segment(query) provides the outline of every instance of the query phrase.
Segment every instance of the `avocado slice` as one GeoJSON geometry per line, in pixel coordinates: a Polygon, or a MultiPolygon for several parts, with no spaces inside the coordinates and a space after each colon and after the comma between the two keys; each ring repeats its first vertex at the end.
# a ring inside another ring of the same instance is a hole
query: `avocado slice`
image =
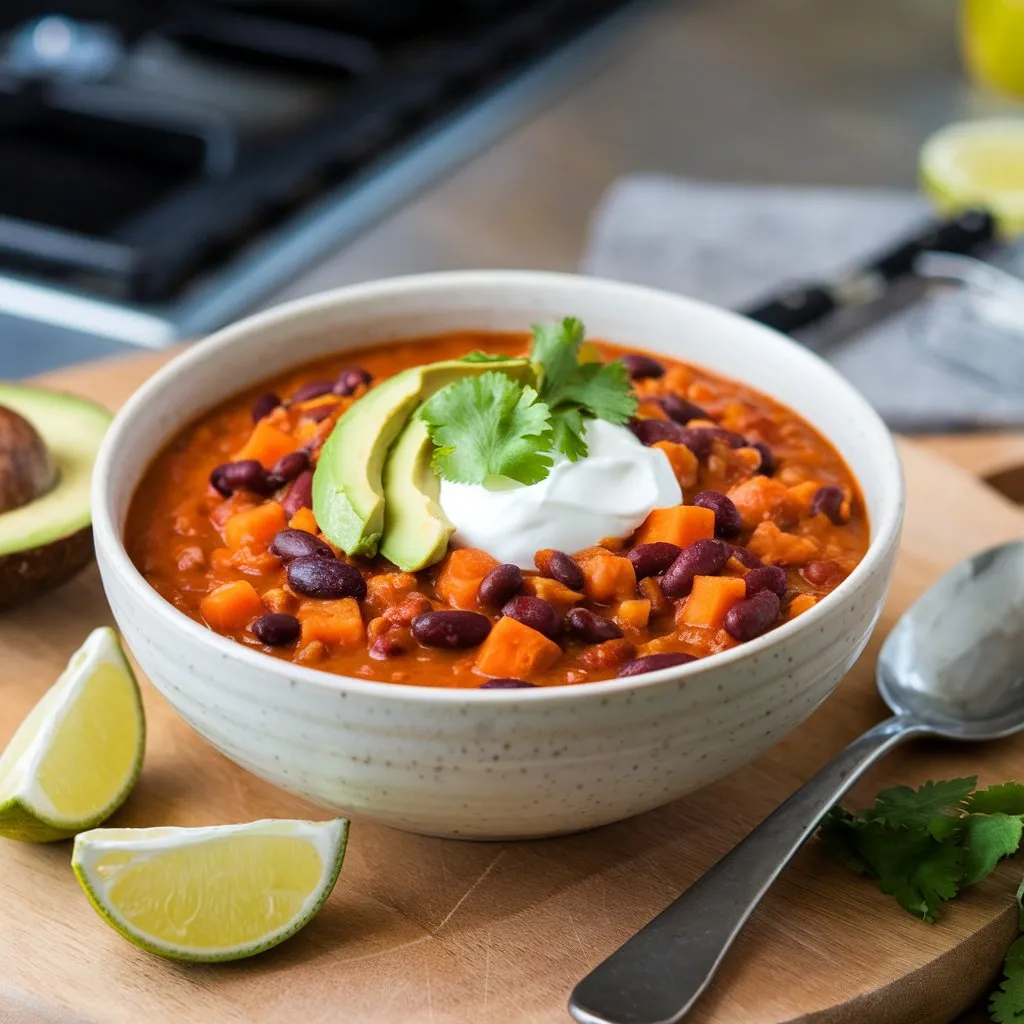
{"type": "Polygon", "coordinates": [[[0,383],[0,478],[7,478],[0,486],[5,498],[4,509],[0,514],[0,608],[22,603],[66,581],[91,561],[93,553],[90,506],[90,485],[93,463],[111,416],[107,410],[84,399],[37,388],[0,383]],[[27,491],[22,486],[16,507],[5,499],[18,492],[17,477],[30,477],[27,491]],[[25,439],[21,419],[35,429],[36,439],[25,439]],[[45,458],[39,462],[37,440],[41,440],[45,458]]]}
{"type": "Polygon", "coordinates": [[[379,552],[404,572],[414,572],[437,562],[445,555],[450,537],[454,529],[439,505],[440,481],[431,465],[433,447],[425,421],[415,412],[390,450],[383,470],[384,526],[379,552]]]}
{"type": "Polygon", "coordinates": [[[382,475],[388,451],[417,407],[434,393],[455,380],[492,371],[502,372],[525,382],[535,382],[535,370],[527,359],[478,361],[451,360],[409,368],[384,381],[352,405],[339,420],[323,448],[313,478],[313,510],[320,529],[331,542],[349,555],[376,555],[384,528],[385,502],[382,475]]]}

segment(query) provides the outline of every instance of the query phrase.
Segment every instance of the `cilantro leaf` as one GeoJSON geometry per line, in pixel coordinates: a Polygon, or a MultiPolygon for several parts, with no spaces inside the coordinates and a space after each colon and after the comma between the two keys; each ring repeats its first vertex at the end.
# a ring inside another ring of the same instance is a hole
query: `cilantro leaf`
{"type": "Polygon", "coordinates": [[[511,361],[509,357],[504,355],[488,353],[481,350],[476,350],[468,353],[460,358],[460,362],[473,363],[494,363],[507,362],[511,361]]]}
{"type": "Polygon", "coordinates": [[[548,475],[552,462],[549,450],[551,427],[549,410],[532,387],[521,385],[504,374],[491,371],[478,376],[462,378],[436,392],[422,407],[421,413],[436,449],[431,463],[439,475],[452,482],[478,484],[493,476],[502,476],[526,484],[536,483],[548,475]]]}
{"type": "Polygon", "coordinates": [[[959,813],[965,809],[967,800],[976,787],[977,777],[967,777],[940,782],[926,782],[915,791],[906,785],[883,790],[877,795],[874,809],[866,814],[870,820],[882,823],[893,829],[902,828],[925,828],[937,839],[945,839],[957,829],[959,813]]]}
{"type": "Polygon", "coordinates": [[[622,361],[579,363],[579,355],[585,332],[583,324],[575,318],[566,318],[558,323],[533,325],[534,339],[530,357],[538,368],[540,398],[551,410],[554,447],[573,462],[587,455],[584,417],[603,419],[616,424],[626,423],[636,410],[637,402],[627,370],[622,361]]]}
{"type": "Polygon", "coordinates": [[[819,829],[819,836],[829,853],[847,867],[859,875],[872,875],[871,869],[860,853],[858,847],[858,832],[860,824],[856,818],[840,806],[836,805],[826,814],[819,829]]]}
{"type": "Polygon", "coordinates": [[[991,1020],[999,1024],[1020,1024],[1024,1019],[1024,935],[1013,943],[1007,953],[1004,963],[1004,978],[998,989],[990,996],[989,1009],[991,1020]]]}
{"type": "Polygon", "coordinates": [[[926,828],[892,830],[879,821],[868,821],[858,833],[858,851],[877,879],[882,892],[894,896],[905,909],[926,921],[936,921],[940,915],[941,903],[957,895],[963,878],[966,852],[954,838],[938,843],[926,828]]]}
{"type": "Polygon", "coordinates": [[[1001,859],[1016,852],[1022,837],[1022,823],[1020,817],[999,813],[987,814],[969,814],[964,820],[964,842],[967,849],[964,886],[976,884],[990,874],[1001,859]]]}
{"type": "Polygon", "coordinates": [[[1012,781],[997,785],[990,786],[986,789],[977,791],[968,802],[967,809],[969,813],[993,814],[998,813],[1013,815],[1024,815],[1024,784],[1012,781]]]}

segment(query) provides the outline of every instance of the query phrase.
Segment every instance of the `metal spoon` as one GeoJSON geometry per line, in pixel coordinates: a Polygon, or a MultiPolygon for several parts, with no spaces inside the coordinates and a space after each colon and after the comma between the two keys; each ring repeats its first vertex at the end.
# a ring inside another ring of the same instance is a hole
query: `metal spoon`
{"type": "Polygon", "coordinates": [[[904,613],[882,647],[877,670],[877,687],[894,714],[852,742],[664,911],[579,983],[570,998],[569,1011],[579,1024],[674,1024],[682,1019],[707,986],[741,928],[768,889],[827,812],[875,761],[907,738],[926,735],[969,741],[997,739],[1024,729],[1024,542],[1013,542],[978,554],[949,571],[904,613]]]}

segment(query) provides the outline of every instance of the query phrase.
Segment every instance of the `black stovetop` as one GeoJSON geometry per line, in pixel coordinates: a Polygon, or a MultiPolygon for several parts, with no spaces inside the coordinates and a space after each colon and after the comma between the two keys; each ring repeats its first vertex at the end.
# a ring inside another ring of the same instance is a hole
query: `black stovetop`
{"type": "Polygon", "coordinates": [[[213,268],[235,259],[304,209],[419,135],[468,106],[626,2],[621,0],[298,0],[275,4],[260,0],[83,1],[45,4],[46,11],[63,8],[66,13],[38,16],[39,2],[6,0],[0,19],[0,271],[70,289],[77,294],[141,306],[174,302],[213,268]]]}

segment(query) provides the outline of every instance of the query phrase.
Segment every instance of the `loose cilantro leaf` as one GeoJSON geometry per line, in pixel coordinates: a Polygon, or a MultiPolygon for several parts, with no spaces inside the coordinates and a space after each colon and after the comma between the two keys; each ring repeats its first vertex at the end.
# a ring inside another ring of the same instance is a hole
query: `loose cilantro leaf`
{"type": "Polygon", "coordinates": [[[637,403],[625,365],[619,360],[603,363],[579,363],[579,351],[585,334],[583,324],[575,318],[567,318],[558,323],[533,325],[534,339],[530,357],[538,368],[540,398],[550,407],[553,427],[552,440],[554,448],[573,461],[586,456],[587,448],[584,438],[584,417],[599,418],[617,424],[626,423],[636,410],[637,403]]]}
{"type": "Polygon", "coordinates": [[[532,387],[521,385],[502,373],[491,371],[478,376],[462,378],[436,392],[422,407],[421,414],[427,424],[431,439],[436,447],[431,465],[440,476],[454,482],[478,484],[493,476],[503,476],[525,484],[537,483],[548,475],[553,460],[548,453],[551,429],[550,412],[532,387]]]}
{"type": "Polygon", "coordinates": [[[1022,836],[1022,823],[1019,817],[996,812],[992,814],[969,814],[964,820],[964,840],[967,851],[964,882],[965,886],[976,884],[990,874],[1001,859],[1016,852],[1020,844],[1022,836]]]}
{"type": "Polygon", "coordinates": [[[989,1006],[990,1019],[998,1024],[1020,1024],[1024,1019],[1024,936],[1020,936],[1011,946],[1006,955],[1003,968],[1005,976],[998,989],[990,995],[989,1006]]]}
{"type": "Polygon", "coordinates": [[[861,855],[858,848],[858,820],[838,804],[827,813],[819,829],[819,836],[829,853],[851,870],[862,875],[873,875],[871,868],[861,855]]]}
{"type": "Polygon", "coordinates": [[[468,353],[460,358],[460,362],[473,363],[491,363],[506,362],[511,361],[509,357],[504,355],[488,353],[480,350],[476,350],[468,353]]]}
{"type": "Polygon", "coordinates": [[[877,795],[873,811],[867,813],[871,820],[881,822],[891,828],[926,828],[938,839],[945,839],[955,828],[959,813],[965,809],[967,800],[976,787],[977,777],[965,777],[937,783],[926,782],[916,791],[907,786],[894,787],[882,791],[877,795]]]}
{"type": "Polygon", "coordinates": [[[1012,781],[997,785],[990,786],[986,789],[977,791],[971,798],[967,806],[968,812],[986,814],[1000,813],[1020,816],[1024,814],[1024,784],[1012,781]]]}

